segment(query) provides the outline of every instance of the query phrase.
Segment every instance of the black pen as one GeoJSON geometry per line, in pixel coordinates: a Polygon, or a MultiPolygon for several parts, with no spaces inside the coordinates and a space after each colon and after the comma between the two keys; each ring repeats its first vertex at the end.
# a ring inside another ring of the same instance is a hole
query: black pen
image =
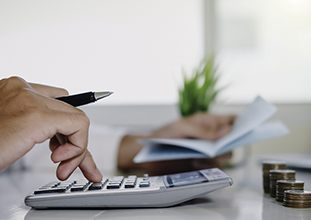
{"type": "Polygon", "coordinates": [[[85,105],[96,101],[109,96],[114,92],[106,91],[104,92],[89,92],[73,95],[60,97],[56,98],[56,99],[67,103],[75,107],[85,105]]]}

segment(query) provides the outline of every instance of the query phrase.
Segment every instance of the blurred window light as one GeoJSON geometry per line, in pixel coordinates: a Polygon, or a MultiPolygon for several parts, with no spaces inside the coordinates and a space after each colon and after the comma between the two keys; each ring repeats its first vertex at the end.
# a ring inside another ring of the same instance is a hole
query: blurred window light
{"type": "Polygon", "coordinates": [[[272,101],[281,102],[311,102],[311,64],[310,60],[311,54],[311,1],[303,0],[237,0],[233,1],[225,0],[217,0],[215,5],[216,15],[216,22],[215,26],[217,27],[216,38],[218,61],[223,75],[222,82],[225,85],[229,85],[222,95],[222,100],[229,100],[233,102],[241,102],[248,101],[253,98],[256,94],[260,94],[272,101]]]}
{"type": "Polygon", "coordinates": [[[249,101],[259,93],[270,101],[283,102],[311,102],[311,90],[309,85],[311,81],[311,1],[305,0],[186,0],[65,0],[42,1],[2,0],[0,4],[0,79],[16,73],[29,81],[54,85],[66,88],[72,93],[93,90],[111,90],[115,92],[113,97],[97,104],[137,104],[160,103],[177,103],[178,85],[182,79],[181,69],[185,68],[189,72],[198,64],[204,55],[215,51],[221,75],[221,86],[229,85],[223,92],[220,100],[232,102],[242,102],[249,101]]]}

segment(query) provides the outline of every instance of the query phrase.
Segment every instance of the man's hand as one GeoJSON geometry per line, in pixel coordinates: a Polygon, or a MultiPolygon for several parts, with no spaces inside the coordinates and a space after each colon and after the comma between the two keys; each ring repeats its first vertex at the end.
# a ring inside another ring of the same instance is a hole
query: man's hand
{"type": "Polygon", "coordinates": [[[194,138],[212,140],[216,140],[227,134],[231,129],[234,122],[235,116],[229,115],[230,116],[211,115],[207,113],[197,113],[197,114],[184,118],[182,118],[157,130],[146,136],[138,136],[128,135],[123,138],[119,146],[118,161],[118,168],[122,170],[141,169],[153,174],[159,174],[184,171],[194,169],[200,169],[206,167],[216,166],[221,167],[231,158],[231,153],[223,155],[213,159],[199,159],[164,161],[139,164],[134,164],[132,160],[142,147],[138,142],[139,139],[146,138],[194,138]]]}
{"type": "Polygon", "coordinates": [[[101,181],[102,176],[97,168],[93,159],[87,148],[88,138],[89,120],[84,112],[63,102],[56,100],[55,97],[68,95],[67,90],[36,84],[31,84],[18,77],[11,77],[11,78],[0,80],[0,171],[6,168],[15,161],[31,150],[34,145],[50,139],[51,158],[54,163],[59,163],[57,170],[57,177],[61,180],[66,180],[78,166],[88,180],[95,182],[101,181]]]}
{"type": "Polygon", "coordinates": [[[155,138],[195,138],[200,139],[215,140],[220,138],[227,134],[231,130],[235,117],[231,115],[228,116],[212,115],[205,113],[198,113],[191,116],[184,118],[182,118],[175,122],[161,128],[153,132],[151,136],[155,138]]]}

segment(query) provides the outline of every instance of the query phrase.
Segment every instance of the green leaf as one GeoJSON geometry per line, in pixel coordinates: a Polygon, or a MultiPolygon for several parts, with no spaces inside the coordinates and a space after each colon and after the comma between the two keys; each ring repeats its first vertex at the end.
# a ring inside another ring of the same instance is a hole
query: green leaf
{"type": "Polygon", "coordinates": [[[179,90],[179,97],[178,104],[180,112],[182,116],[187,116],[193,114],[197,112],[204,112],[209,111],[210,107],[213,103],[219,94],[222,89],[218,90],[216,87],[220,77],[215,66],[213,57],[209,57],[208,59],[204,59],[199,66],[195,69],[190,77],[187,77],[185,72],[183,69],[183,77],[184,79],[182,87],[179,90]]]}

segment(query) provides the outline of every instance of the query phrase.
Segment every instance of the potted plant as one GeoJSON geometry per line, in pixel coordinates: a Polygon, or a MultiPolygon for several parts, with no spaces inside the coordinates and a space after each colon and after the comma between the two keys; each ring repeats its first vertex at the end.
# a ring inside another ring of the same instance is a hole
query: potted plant
{"type": "Polygon", "coordinates": [[[211,106],[214,102],[220,90],[216,87],[219,79],[219,75],[217,73],[217,69],[215,66],[213,57],[208,57],[210,58],[204,60],[193,72],[189,77],[184,73],[184,78],[182,86],[179,90],[179,99],[178,104],[180,113],[183,117],[191,115],[197,112],[208,112],[211,106]]]}

